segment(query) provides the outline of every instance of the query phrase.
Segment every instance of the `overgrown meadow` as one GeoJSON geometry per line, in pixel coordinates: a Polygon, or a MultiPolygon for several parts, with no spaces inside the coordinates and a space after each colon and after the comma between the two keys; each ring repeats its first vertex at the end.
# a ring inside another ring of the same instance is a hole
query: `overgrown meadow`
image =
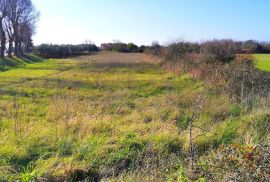
{"type": "MultiPolygon", "coordinates": [[[[265,127],[269,125],[269,109],[259,107],[250,112],[231,100],[226,94],[218,93],[207,87],[204,83],[193,78],[188,74],[176,74],[163,69],[158,59],[145,54],[135,53],[99,53],[92,55],[66,59],[56,59],[28,61],[16,60],[14,64],[21,63],[16,68],[10,69],[12,65],[2,68],[0,79],[0,181],[51,181],[56,180],[121,181],[188,181],[188,165],[190,142],[188,125],[189,119],[197,111],[196,100],[203,99],[203,105],[200,109],[194,122],[193,140],[199,164],[206,162],[213,151],[223,145],[238,144],[242,146],[261,144],[269,144],[269,134],[265,127]]],[[[201,175],[195,180],[204,181],[205,177],[201,175]]]]}

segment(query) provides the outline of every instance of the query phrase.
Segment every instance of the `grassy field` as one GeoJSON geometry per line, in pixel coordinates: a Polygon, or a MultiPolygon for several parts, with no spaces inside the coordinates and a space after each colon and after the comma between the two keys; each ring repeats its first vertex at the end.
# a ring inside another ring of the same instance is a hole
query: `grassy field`
{"type": "Polygon", "coordinates": [[[253,55],[255,59],[257,67],[258,68],[265,71],[270,71],[270,54],[257,54],[253,55]]]}
{"type": "Polygon", "coordinates": [[[163,70],[156,59],[143,54],[100,53],[95,55],[74,58],[70,59],[48,60],[26,63],[17,68],[0,73],[0,180],[13,180],[30,181],[36,179],[42,180],[72,178],[76,175],[81,177],[90,176],[115,181],[134,181],[155,180],[156,175],[161,181],[173,179],[182,180],[183,164],[188,154],[189,144],[187,123],[188,117],[192,115],[194,102],[199,94],[203,93],[206,97],[205,105],[195,123],[202,128],[213,131],[201,136],[202,131],[197,128],[194,132],[197,137],[194,141],[198,149],[198,155],[203,155],[202,151],[206,151],[217,146],[222,143],[228,144],[233,143],[252,144],[269,142],[269,134],[261,132],[263,125],[259,124],[267,121],[268,111],[258,110],[246,116],[239,106],[231,102],[227,96],[219,94],[205,88],[204,84],[193,79],[188,74],[176,75],[163,70]]]}

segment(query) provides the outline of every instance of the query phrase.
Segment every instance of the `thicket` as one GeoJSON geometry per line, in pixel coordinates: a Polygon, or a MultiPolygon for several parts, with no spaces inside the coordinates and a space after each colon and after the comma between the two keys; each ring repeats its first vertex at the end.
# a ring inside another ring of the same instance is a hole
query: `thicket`
{"type": "MultiPolygon", "coordinates": [[[[255,111],[269,109],[270,78],[270,74],[256,68],[254,61],[249,54],[242,54],[241,44],[232,40],[214,40],[201,43],[181,42],[177,42],[173,43],[166,48],[165,54],[158,55],[166,59],[162,64],[165,68],[176,73],[187,73],[197,80],[202,80],[210,95],[215,96],[215,95],[229,97],[235,104],[241,110],[239,114],[252,115],[255,111]]],[[[198,129],[202,131],[199,137],[211,135],[209,130],[201,127],[193,123],[206,107],[203,97],[207,97],[205,93],[195,98],[194,102],[196,103],[191,114],[187,118],[187,127],[190,131],[189,160],[187,166],[192,169],[185,174],[190,178],[198,179],[198,177],[203,176],[210,181],[223,180],[228,181],[232,180],[243,181],[269,181],[270,175],[267,169],[270,165],[268,160],[264,160],[269,155],[265,152],[270,149],[268,145],[261,145],[260,141],[254,142],[250,147],[240,142],[237,146],[225,140],[226,136],[222,137],[223,142],[217,142],[216,147],[212,147],[211,154],[208,155],[204,152],[209,152],[208,146],[201,148],[196,141],[198,129]],[[217,149],[222,144],[223,148],[217,149]],[[198,157],[203,154],[204,158],[198,157]]],[[[260,121],[254,121],[253,125],[261,123],[263,129],[262,133],[268,133],[270,128],[269,123],[263,122],[265,118],[260,121]]],[[[216,117],[222,120],[229,117],[222,112],[216,117]]],[[[236,129],[231,128],[226,131],[231,132],[236,129]]]]}
{"type": "Polygon", "coordinates": [[[239,43],[232,40],[211,40],[213,41],[208,41],[201,44],[197,44],[188,42],[184,42],[174,43],[168,46],[166,53],[166,65],[178,71],[182,71],[191,73],[195,77],[206,81],[211,86],[215,86],[220,92],[224,92],[229,94],[231,98],[241,103],[241,104],[246,103],[249,107],[255,103],[259,97],[269,97],[270,87],[270,74],[266,72],[256,69],[254,61],[249,54],[239,54],[239,43]]]}
{"type": "Polygon", "coordinates": [[[64,45],[46,44],[42,44],[36,47],[36,51],[38,55],[44,58],[65,58],[71,56],[76,56],[89,53],[100,51],[96,45],[92,44],[88,44],[70,45],[64,45]]]}

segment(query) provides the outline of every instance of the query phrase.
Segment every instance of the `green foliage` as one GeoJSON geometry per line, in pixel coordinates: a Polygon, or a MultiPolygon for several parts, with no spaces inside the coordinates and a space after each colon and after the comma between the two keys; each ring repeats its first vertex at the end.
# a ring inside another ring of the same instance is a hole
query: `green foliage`
{"type": "Polygon", "coordinates": [[[72,155],[75,147],[74,140],[71,138],[64,138],[60,140],[57,149],[58,147],[58,151],[61,156],[68,156],[72,155]]]}
{"type": "Polygon", "coordinates": [[[37,177],[35,173],[34,168],[32,164],[28,164],[27,166],[23,168],[19,175],[19,178],[21,182],[28,182],[37,180],[37,177]]]}
{"type": "Polygon", "coordinates": [[[42,44],[36,47],[36,48],[40,56],[46,58],[64,58],[72,56],[78,56],[86,53],[97,52],[98,50],[97,46],[93,44],[89,44],[71,45],[60,45],[46,44],[42,44]]]}
{"type": "Polygon", "coordinates": [[[136,52],[140,52],[142,53],[144,49],[143,47],[138,47],[136,44],[132,43],[127,43],[129,44],[123,43],[119,41],[119,42],[103,44],[102,43],[101,48],[108,51],[119,52],[125,53],[136,52]]]}
{"type": "Polygon", "coordinates": [[[139,47],[133,43],[128,43],[127,46],[128,50],[132,52],[136,51],[135,52],[137,51],[139,47]]]}
{"type": "Polygon", "coordinates": [[[189,117],[187,116],[179,116],[181,117],[177,117],[176,124],[179,128],[183,129],[187,129],[189,122],[189,117]]]}
{"type": "Polygon", "coordinates": [[[183,167],[180,167],[176,173],[177,174],[173,174],[172,177],[169,177],[168,182],[176,182],[174,181],[181,182],[188,182],[187,178],[185,174],[185,169],[184,171],[183,167]]]}
{"type": "Polygon", "coordinates": [[[229,112],[231,116],[236,117],[240,116],[242,110],[240,106],[236,105],[234,105],[230,108],[229,112]]]}

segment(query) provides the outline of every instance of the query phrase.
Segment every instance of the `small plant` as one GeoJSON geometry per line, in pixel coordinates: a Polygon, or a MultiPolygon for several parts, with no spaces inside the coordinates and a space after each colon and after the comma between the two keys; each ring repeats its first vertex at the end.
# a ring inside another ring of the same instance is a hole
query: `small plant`
{"type": "Polygon", "coordinates": [[[29,182],[37,180],[37,173],[36,175],[34,167],[31,163],[29,164],[25,167],[22,170],[19,175],[20,181],[23,182],[29,182]]]}
{"type": "Polygon", "coordinates": [[[240,106],[236,105],[235,105],[231,107],[229,111],[229,112],[232,117],[236,117],[240,116],[242,110],[240,106]]]}
{"type": "Polygon", "coordinates": [[[74,148],[74,141],[70,138],[63,138],[65,139],[61,139],[59,142],[58,149],[60,150],[58,150],[60,155],[65,156],[67,156],[72,155],[74,148]]]}

